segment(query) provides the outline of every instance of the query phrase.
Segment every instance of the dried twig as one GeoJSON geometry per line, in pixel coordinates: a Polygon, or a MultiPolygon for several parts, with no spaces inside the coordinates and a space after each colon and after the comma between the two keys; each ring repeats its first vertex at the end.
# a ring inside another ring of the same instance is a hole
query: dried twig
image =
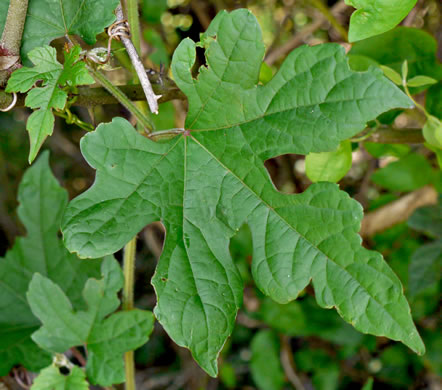
{"type": "Polygon", "coordinates": [[[302,382],[296,373],[293,358],[293,352],[290,345],[290,338],[285,335],[281,335],[281,363],[288,380],[293,386],[297,390],[306,390],[302,382]]]}
{"type": "Polygon", "coordinates": [[[393,202],[390,203],[372,212],[367,213],[363,219],[360,234],[363,237],[370,237],[377,233],[385,230],[388,228],[407,220],[416,209],[423,206],[435,204],[437,203],[438,195],[435,189],[429,185],[423,188],[410,193],[393,202]]]}
{"type": "MultiPolygon", "coordinates": [[[[161,97],[161,95],[156,95],[153,90],[149,80],[147,76],[146,71],[136,50],[131,40],[127,34],[122,33],[121,23],[119,29],[121,40],[126,49],[132,63],[138,76],[141,85],[143,89],[150,109],[152,113],[158,114],[158,101],[161,97]]],[[[117,22],[122,23],[124,22],[124,16],[122,8],[120,3],[116,10],[117,22]]]]}
{"type": "Polygon", "coordinates": [[[20,50],[22,37],[28,6],[28,0],[11,0],[9,6],[5,24],[0,43],[0,86],[4,86],[13,70],[17,69],[20,65],[20,50]]]}

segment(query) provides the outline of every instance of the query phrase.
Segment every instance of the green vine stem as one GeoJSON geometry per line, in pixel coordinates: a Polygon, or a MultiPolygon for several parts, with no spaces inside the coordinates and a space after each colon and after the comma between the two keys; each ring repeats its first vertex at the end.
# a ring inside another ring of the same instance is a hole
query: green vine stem
{"type": "MultiPolygon", "coordinates": [[[[118,104],[119,102],[116,98],[105,89],[101,87],[83,87],[79,86],[77,92],[71,95],[77,98],[72,102],[72,106],[93,107],[99,105],[118,104]]],[[[155,92],[162,95],[158,103],[163,103],[174,99],[185,100],[185,96],[174,83],[173,81],[166,77],[162,77],[161,81],[157,80],[151,78],[152,85],[155,92]]],[[[145,101],[145,96],[141,85],[121,85],[117,88],[132,101],[145,101]]],[[[13,99],[13,94],[0,89],[0,109],[4,109],[10,105],[13,99]]],[[[26,93],[18,93],[15,107],[24,107],[26,93]]]]}
{"type": "Polygon", "coordinates": [[[427,111],[424,106],[423,106],[414,99],[409,90],[407,84],[406,80],[403,80],[403,87],[407,95],[413,102],[418,109],[428,118],[430,117],[430,115],[427,111]]]}
{"type": "Polygon", "coordinates": [[[88,69],[91,74],[95,80],[99,83],[120,102],[123,106],[129,110],[144,127],[147,132],[150,133],[154,127],[152,123],[139,109],[119,88],[113,85],[111,81],[106,78],[100,71],[88,65],[88,69]]]}
{"type": "Polygon", "coordinates": [[[138,0],[126,0],[126,13],[128,18],[128,22],[130,27],[131,39],[138,54],[141,55],[140,30],[139,17],[138,4],[138,0]]]}
{"type": "MultiPolygon", "coordinates": [[[[130,310],[134,308],[134,283],[135,271],[136,239],[136,236],[125,245],[124,250],[123,268],[124,278],[124,282],[122,302],[124,310],[130,310]]],[[[126,390],[136,390],[135,379],[134,351],[129,351],[124,354],[125,368],[125,374],[126,378],[125,387],[126,390]]]]}
{"type": "Polygon", "coordinates": [[[123,310],[130,310],[134,308],[134,278],[135,264],[136,242],[136,237],[135,237],[125,245],[124,250],[124,262],[123,266],[124,276],[123,300],[123,310]]]}

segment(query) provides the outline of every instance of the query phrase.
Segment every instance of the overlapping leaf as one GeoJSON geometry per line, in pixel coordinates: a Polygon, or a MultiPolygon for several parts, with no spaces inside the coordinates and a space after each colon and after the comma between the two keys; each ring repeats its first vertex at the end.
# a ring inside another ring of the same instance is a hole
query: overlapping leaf
{"type": "Polygon", "coordinates": [[[74,346],[86,345],[88,350],[88,359],[86,368],[88,377],[92,383],[107,386],[125,381],[123,353],[132,350],[144,344],[148,339],[153,327],[153,316],[151,312],[138,310],[115,313],[106,318],[118,308],[120,302],[117,296],[118,291],[123,287],[123,275],[119,265],[114,259],[106,258],[102,266],[103,280],[88,279],[83,290],[83,297],[87,305],[87,310],[75,312],[69,299],[60,287],[49,279],[37,273],[32,278],[27,295],[28,302],[34,315],[41,320],[43,326],[32,335],[32,339],[40,346],[48,351],[62,353],[74,346]]]}
{"type": "Polygon", "coordinates": [[[381,34],[393,28],[403,20],[415,5],[418,0],[345,0],[346,4],[353,6],[358,9],[351,16],[349,32],[349,41],[353,42],[368,38],[375,35],[381,34]]]}
{"type": "Polygon", "coordinates": [[[251,354],[250,367],[251,375],[258,388],[264,390],[278,390],[282,389],[286,381],[284,372],[280,360],[280,344],[277,335],[270,330],[260,330],[253,338],[251,344],[251,354]]]}
{"type": "Polygon", "coordinates": [[[308,154],[305,159],[306,175],[313,182],[324,181],[337,182],[345,176],[352,166],[352,150],[350,141],[346,140],[346,141],[341,142],[337,149],[329,152],[313,153],[308,154]]]}
{"type": "Polygon", "coordinates": [[[26,292],[33,274],[37,272],[48,277],[64,290],[76,308],[82,308],[81,289],[88,277],[99,276],[100,260],[82,261],[67,251],[57,236],[61,217],[67,203],[67,193],[60,186],[51,173],[48,162],[48,154],[44,152],[37,162],[26,172],[20,185],[18,199],[20,203],[18,214],[27,231],[27,236],[16,240],[14,247],[0,261],[0,376],[6,375],[14,365],[20,364],[33,371],[37,371],[50,363],[50,355],[42,350],[29,337],[40,325],[39,320],[32,314],[26,299],[26,292]]]}
{"type": "Polygon", "coordinates": [[[68,93],[59,87],[64,86],[72,86],[95,83],[93,79],[88,73],[84,62],[78,61],[81,48],[77,46],[73,47],[69,52],[65,52],[65,62],[64,66],[57,61],[55,49],[49,46],[33,49],[28,56],[35,66],[31,68],[24,67],[13,72],[7,86],[6,91],[11,92],[28,92],[25,102],[26,106],[36,110],[28,118],[26,127],[29,133],[30,143],[29,163],[33,161],[47,136],[52,134],[54,125],[54,119],[53,109],[61,110],[66,106],[68,93]],[[42,87],[32,88],[39,79],[43,82],[42,87]]]}
{"type": "Polygon", "coordinates": [[[88,390],[89,386],[86,380],[85,374],[82,369],[76,366],[73,367],[67,376],[59,372],[59,368],[53,365],[43,369],[32,385],[31,390],[88,390]]]}
{"type": "Polygon", "coordinates": [[[401,66],[406,59],[408,63],[408,77],[412,78],[419,75],[423,75],[431,77],[437,80],[442,80],[442,66],[437,59],[437,42],[431,35],[424,31],[418,29],[405,27],[400,26],[384,34],[377,36],[355,43],[350,51],[351,55],[363,56],[375,61],[379,64],[384,65],[395,70],[396,72],[401,73],[401,66]]]}
{"type": "Polygon", "coordinates": [[[212,376],[217,373],[216,358],[232,328],[242,296],[242,282],[228,250],[230,239],[244,222],[248,223],[252,232],[254,249],[252,271],[256,283],[265,294],[282,303],[292,301],[313,280],[317,301],[324,308],[336,307],[340,315],[359,330],[400,340],[422,354],[424,347],[415,328],[399,281],[378,253],[365,250],[357,233],[362,215],[362,207],[334,184],[324,183],[312,185],[305,193],[292,196],[279,193],[272,184],[263,163],[266,158],[285,153],[306,153],[333,150],[343,140],[362,130],[367,121],[394,107],[410,107],[410,100],[377,70],[360,73],[350,72],[343,48],[333,44],[299,48],[289,55],[274,78],[264,86],[257,86],[260,67],[264,52],[260,29],[253,15],[244,9],[230,13],[222,12],[213,21],[200,43],[206,50],[207,66],[202,66],[195,80],[191,71],[195,61],[195,43],[189,39],[182,41],[174,55],[172,66],[175,81],[189,98],[189,109],[183,134],[167,141],[156,143],[138,134],[127,121],[117,118],[84,137],[81,143],[82,152],[90,165],[97,169],[96,181],[92,188],[71,202],[64,216],[62,229],[68,248],[86,257],[115,252],[148,223],[161,220],[167,231],[166,240],[153,282],[158,298],[155,314],[169,334],[179,345],[188,347],[199,364],[212,376]]]}
{"type": "MultiPolygon", "coordinates": [[[[115,20],[115,16],[113,12],[118,4],[120,0],[59,0],[55,1],[51,0],[31,0],[29,3],[28,12],[23,35],[21,51],[22,57],[26,61],[28,57],[28,53],[35,48],[48,44],[55,39],[69,35],[79,35],[87,44],[94,44],[96,41],[96,35],[100,33],[115,20]]],[[[0,10],[6,10],[10,0],[2,0],[0,10]]],[[[3,18],[0,18],[0,32],[3,28],[3,18]]]]}
{"type": "Polygon", "coordinates": [[[408,220],[408,224],[411,228],[422,232],[435,239],[435,241],[426,244],[417,249],[411,258],[409,269],[409,293],[412,298],[422,291],[432,287],[439,283],[441,278],[442,252],[442,197],[440,195],[438,205],[428,206],[418,208],[408,220]]]}

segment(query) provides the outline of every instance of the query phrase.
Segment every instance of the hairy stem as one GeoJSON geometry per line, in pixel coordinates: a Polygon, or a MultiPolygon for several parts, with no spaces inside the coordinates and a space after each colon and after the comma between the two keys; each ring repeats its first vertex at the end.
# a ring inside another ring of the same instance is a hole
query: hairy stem
{"type": "MultiPolygon", "coordinates": [[[[124,310],[130,310],[134,308],[134,287],[135,265],[136,243],[137,238],[135,237],[124,246],[124,261],[123,265],[124,279],[123,296],[122,301],[124,310]]],[[[125,387],[126,390],[135,390],[135,376],[134,355],[134,351],[129,351],[124,354],[125,368],[125,374],[126,378],[125,387]]]]}
{"type": "Polygon", "coordinates": [[[11,0],[8,8],[8,12],[5,25],[0,42],[0,86],[5,85],[10,73],[16,68],[19,61],[21,42],[28,6],[28,0],[11,0]],[[6,60],[6,65],[2,58],[2,57],[6,60]]]}
{"type": "Polygon", "coordinates": [[[99,71],[88,65],[88,69],[92,75],[95,80],[99,83],[121,103],[125,107],[130,111],[145,128],[147,132],[151,132],[153,128],[153,124],[139,109],[119,88],[115,86],[99,71]]]}

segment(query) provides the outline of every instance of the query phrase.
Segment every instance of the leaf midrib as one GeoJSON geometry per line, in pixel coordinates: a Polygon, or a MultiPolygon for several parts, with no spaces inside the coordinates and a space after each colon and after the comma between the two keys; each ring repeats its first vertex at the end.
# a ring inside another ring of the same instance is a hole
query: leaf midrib
{"type": "MultiPolygon", "coordinates": [[[[387,313],[394,323],[396,323],[403,332],[405,330],[390,313],[385,307],[381,305],[379,301],[374,297],[369,292],[353,275],[348,272],[348,270],[337,263],[326,254],[323,252],[314,244],[303,235],[300,233],[284,218],[269,204],[263,199],[254,191],[239,177],[230,169],[226,166],[208,149],[195,138],[193,136],[192,138],[196,144],[197,144],[217,162],[220,166],[231,174],[240,182],[264,204],[268,209],[273,211],[289,228],[295,232],[319,252],[325,256],[327,260],[334,264],[341,269],[347,274],[354,280],[355,280],[362,290],[387,313]]],[[[335,307],[337,305],[332,305],[335,307]]]]}

